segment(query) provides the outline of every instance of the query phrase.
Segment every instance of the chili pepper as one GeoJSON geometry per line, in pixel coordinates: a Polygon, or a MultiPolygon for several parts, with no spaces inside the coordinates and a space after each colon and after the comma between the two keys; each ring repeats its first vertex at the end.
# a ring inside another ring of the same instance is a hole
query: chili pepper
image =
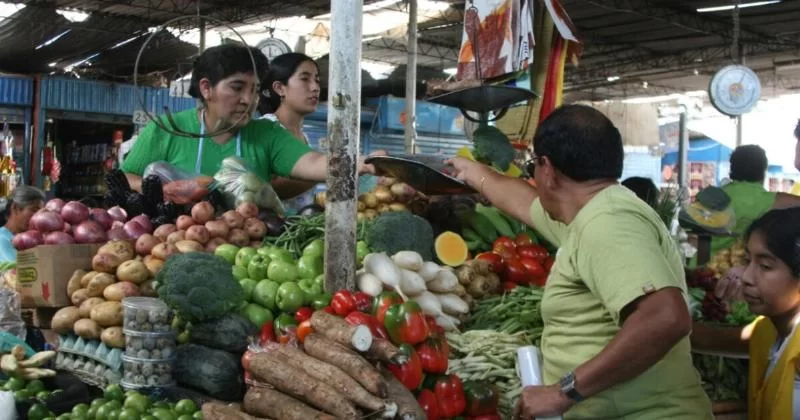
{"type": "Polygon", "coordinates": [[[269,342],[275,342],[274,325],[272,322],[267,322],[263,324],[263,325],[260,331],[259,340],[259,344],[263,346],[265,344],[269,342]]]}
{"type": "Polygon", "coordinates": [[[438,420],[440,419],[438,402],[434,393],[430,390],[422,390],[418,396],[417,401],[420,407],[425,413],[428,420],[438,420]]]}
{"type": "Polygon", "coordinates": [[[496,387],[489,383],[481,381],[465,381],[463,385],[464,394],[466,402],[466,407],[465,414],[469,416],[489,415],[497,413],[500,395],[496,387]]]}
{"type": "Polygon", "coordinates": [[[334,294],[332,299],[331,306],[334,310],[335,314],[343,317],[356,310],[356,300],[352,292],[345,290],[340,290],[334,294]]]}
{"type": "Polygon", "coordinates": [[[368,314],[362,312],[354,311],[349,314],[345,317],[345,321],[352,325],[364,325],[368,327],[375,338],[388,339],[388,335],[384,327],[378,322],[376,318],[368,314]]]}
{"type": "Polygon", "coordinates": [[[336,315],[336,313],[332,307],[333,306],[327,306],[322,309],[322,310],[330,314],[335,315],[336,315]]]}
{"type": "Polygon", "coordinates": [[[395,292],[384,292],[375,297],[373,304],[373,308],[372,313],[381,324],[384,324],[384,319],[386,311],[393,305],[396,304],[403,303],[403,300],[401,296],[395,292]]]}
{"type": "Polygon", "coordinates": [[[422,381],[423,377],[421,362],[416,352],[412,346],[408,344],[402,344],[398,346],[398,350],[407,357],[407,361],[402,364],[389,364],[388,368],[401,383],[409,390],[413,390],[418,388],[422,381]]]}
{"type": "Polygon", "coordinates": [[[437,381],[434,392],[439,403],[440,415],[444,417],[454,417],[459,415],[466,409],[466,401],[462,384],[460,379],[457,375],[451,374],[437,381]]]}
{"type": "Polygon", "coordinates": [[[443,374],[447,371],[450,348],[446,338],[439,336],[435,336],[427,339],[416,347],[417,353],[421,361],[423,371],[427,373],[438,373],[443,374]]]}
{"type": "Polygon", "coordinates": [[[404,343],[415,345],[425,340],[429,334],[429,330],[423,314],[418,302],[411,301],[400,304],[393,305],[386,311],[383,324],[387,331],[392,342],[398,345],[404,343]]]}
{"type": "Polygon", "coordinates": [[[369,313],[372,308],[373,298],[369,295],[363,292],[355,292],[354,296],[356,303],[356,310],[361,311],[359,312],[369,313]]]}
{"type": "Polygon", "coordinates": [[[294,317],[298,324],[310,319],[313,313],[313,310],[309,307],[302,307],[297,310],[294,317]]]}

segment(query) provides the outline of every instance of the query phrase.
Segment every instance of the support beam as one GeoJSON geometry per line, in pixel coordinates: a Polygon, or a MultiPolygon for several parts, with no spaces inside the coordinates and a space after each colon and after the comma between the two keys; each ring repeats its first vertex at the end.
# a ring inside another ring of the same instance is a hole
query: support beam
{"type": "Polygon", "coordinates": [[[416,90],[417,66],[417,48],[418,40],[417,17],[417,0],[408,0],[408,13],[409,17],[408,34],[406,77],[405,112],[404,143],[405,153],[412,154],[416,152],[416,90]]]}
{"type": "Polygon", "coordinates": [[[328,91],[328,136],[329,140],[325,237],[325,290],[331,292],[342,289],[355,290],[356,244],[356,223],[358,183],[357,168],[360,134],[361,80],[362,0],[336,0],[331,3],[331,44],[328,91]]]}

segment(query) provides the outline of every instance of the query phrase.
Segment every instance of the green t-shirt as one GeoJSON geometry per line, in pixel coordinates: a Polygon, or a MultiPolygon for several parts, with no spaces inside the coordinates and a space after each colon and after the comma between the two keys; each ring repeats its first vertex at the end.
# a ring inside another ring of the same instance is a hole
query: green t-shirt
{"type": "MultiPolygon", "coordinates": [[[[273,174],[289,176],[296,163],[303,155],[312,150],[309,146],[295,140],[291,133],[270,120],[252,120],[240,130],[241,138],[241,156],[259,176],[266,180],[270,180],[273,174]]],[[[140,133],[132,149],[122,164],[123,172],[142,175],[148,164],[159,161],[164,161],[195,175],[200,140],[196,138],[179,136],[168,133],[157,126],[154,122],[150,122],[140,133]]],[[[214,176],[220,168],[223,159],[232,156],[236,156],[237,150],[236,135],[225,144],[221,145],[208,138],[203,139],[203,149],[201,167],[201,175],[214,176]]],[[[173,119],[178,127],[189,132],[200,133],[200,125],[197,110],[191,109],[174,114],[173,119]]]]}
{"type": "MultiPolygon", "coordinates": [[[[559,249],[545,289],[541,309],[544,325],[542,344],[545,382],[556,383],[561,377],[594,357],[607,346],[620,330],[620,312],[630,303],[647,293],[669,287],[679,288],[686,296],[686,286],[680,254],[663,222],[654,210],[624,187],[616,185],[603,190],[583,207],[569,226],[555,221],[546,214],[538,198],[532,203],[531,212],[534,228],[559,249]]],[[[693,367],[689,341],[687,336],[666,354],[664,358],[638,377],[608,389],[576,405],[565,415],[565,419],[628,419],[645,420],[684,419],[703,420],[712,418],[710,401],[702,389],[699,375],[693,367]]]]}
{"type": "MultiPolygon", "coordinates": [[[[777,194],[766,190],[762,183],[734,181],[722,187],[731,199],[731,207],[735,215],[736,220],[733,232],[739,235],[743,235],[752,222],[759,218],[773,207],[777,194]]],[[[712,256],[721,250],[731,248],[734,244],[737,238],[733,237],[713,237],[711,248],[712,256]]]]}

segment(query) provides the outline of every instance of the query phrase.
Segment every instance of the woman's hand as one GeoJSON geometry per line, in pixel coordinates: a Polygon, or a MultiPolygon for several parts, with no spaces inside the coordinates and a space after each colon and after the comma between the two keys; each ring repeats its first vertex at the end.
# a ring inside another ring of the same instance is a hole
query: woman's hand
{"type": "Polygon", "coordinates": [[[744,272],[745,268],[744,266],[737,266],[728,270],[728,271],[724,277],[718,280],[715,289],[715,296],[724,301],[728,301],[743,300],[743,287],[741,278],[744,272]]]}
{"type": "Polygon", "coordinates": [[[548,417],[559,416],[571,408],[574,402],[565,395],[557,385],[549,386],[528,386],[524,388],[522,393],[514,410],[513,419],[520,420],[533,420],[538,417],[548,417]]]}
{"type": "Polygon", "coordinates": [[[378,156],[386,156],[389,154],[383,150],[379,150],[374,152],[367,156],[359,156],[358,160],[357,171],[358,175],[368,174],[372,175],[376,175],[376,170],[374,166],[370,164],[366,164],[365,161],[367,157],[378,156]]]}

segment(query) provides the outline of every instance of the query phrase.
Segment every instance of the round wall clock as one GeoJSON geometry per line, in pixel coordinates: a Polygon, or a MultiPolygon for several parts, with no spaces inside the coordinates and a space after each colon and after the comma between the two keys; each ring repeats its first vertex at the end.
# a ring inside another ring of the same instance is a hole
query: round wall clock
{"type": "Polygon", "coordinates": [[[760,98],[761,90],[761,86],[759,78],[752,70],[747,67],[739,65],[730,65],[720,70],[712,79],[709,88],[709,94],[712,105],[723,114],[734,117],[747,113],[756,105],[760,98]]]}
{"type": "Polygon", "coordinates": [[[283,41],[277,38],[272,37],[261,41],[257,45],[257,47],[270,61],[274,58],[280,55],[288,53],[292,51],[291,47],[283,41]]]}

